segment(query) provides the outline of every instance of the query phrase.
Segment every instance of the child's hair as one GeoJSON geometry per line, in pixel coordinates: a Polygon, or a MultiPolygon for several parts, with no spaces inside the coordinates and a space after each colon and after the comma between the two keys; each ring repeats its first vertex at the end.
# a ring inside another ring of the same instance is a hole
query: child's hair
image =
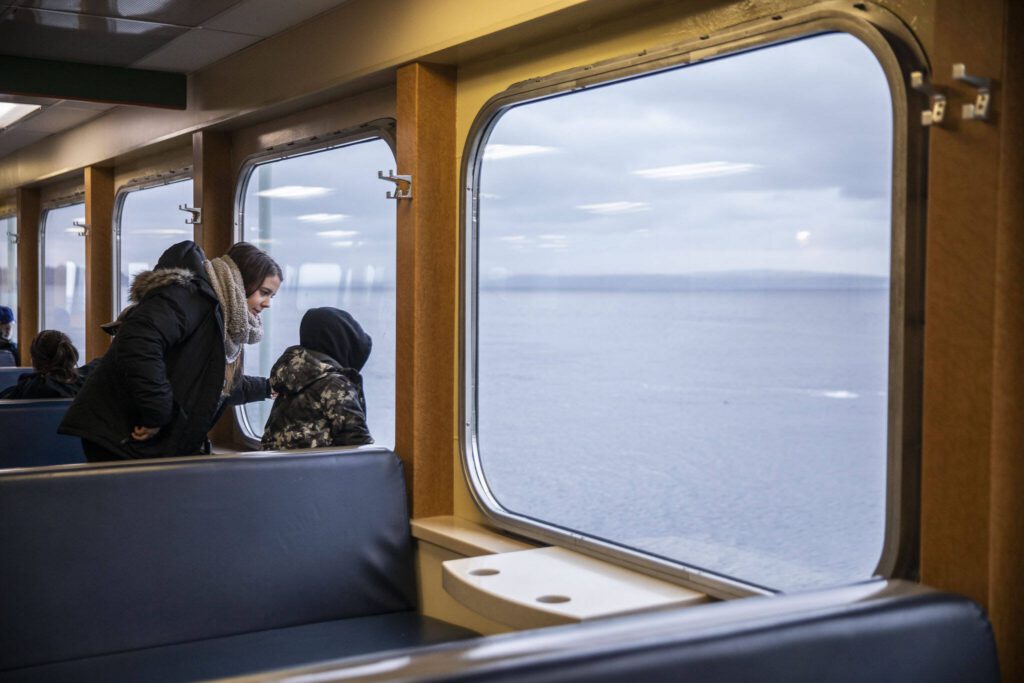
{"type": "Polygon", "coordinates": [[[78,376],[76,369],[79,356],[77,351],[68,336],[59,330],[43,330],[33,340],[30,347],[30,352],[33,368],[40,374],[52,376],[59,381],[67,383],[75,381],[78,376]]]}
{"type": "Polygon", "coordinates": [[[238,268],[242,276],[245,292],[247,297],[253,294],[262,284],[267,277],[274,275],[283,280],[283,271],[273,258],[264,251],[247,242],[238,242],[230,247],[227,254],[238,268]]]}

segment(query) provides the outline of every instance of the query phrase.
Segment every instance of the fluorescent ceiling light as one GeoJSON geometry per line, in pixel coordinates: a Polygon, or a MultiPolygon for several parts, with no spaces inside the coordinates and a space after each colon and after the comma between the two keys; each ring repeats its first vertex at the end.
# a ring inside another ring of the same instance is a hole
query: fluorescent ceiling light
{"type": "Polygon", "coordinates": [[[745,173],[756,169],[757,165],[749,163],[735,163],[716,161],[653,168],[634,171],[631,173],[646,178],[660,180],[687,180],[699,178],[724,176],[745,173]]]}
{"type": "Polygon", "coordinates": [[[288,185],[261,191],[256,194],[261,197],[289,199],[301,199],[325,195],[333,191],[329,188],[316,186],[308,186],[288,185]]]}
{"type": "Polygon", "coordinates": [[[0,102],[0,129],[6,128],[26,116],[40,109],[39,105],[18,104],[5,102],[0,102]]]}

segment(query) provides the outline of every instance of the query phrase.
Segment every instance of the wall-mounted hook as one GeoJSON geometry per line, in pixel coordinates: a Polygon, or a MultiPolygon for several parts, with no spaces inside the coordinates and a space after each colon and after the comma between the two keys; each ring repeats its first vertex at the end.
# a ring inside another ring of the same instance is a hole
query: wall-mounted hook
{"type": "Polygon", "coordinates": [[[178,210],[189,213],[190,217],[185,220],[186,224],[192,225],[201,224],[201,208],[197,207],[191,207],[184,204],[179,204],[178,210]]]}
{"type": "Polygon", "coordinates": [[[946,99],[945,95],[939,92],[929,83],[925,79],[923,72],[915,71],[910,74],[911,81],[910,82],[912,88],[929,97],[929,109],[922,111],[921,118],[922,125],[927,126],[940,124],[944,118],[946,106],[946,99]]]}
{"type": "Polygon", "coordinates": [[[74,220],[72,223],[73,227],[72,230],[77,234],[82,237],[86,237],[89,232],[89,225],[82,220],[74,220]],[[77,230],[73,229],[77,228],[77,230]]]}
{"type": "Polygon", "coordinates": [[[378,171],[378,178],[384,180],[394,183],[396,188],[394,193],[388,192],[386,196],[390,199],[408,199],[412,198],[412,175],[395,175],[393,170],[389,170],[386,176],[383,171],[378,171]]]}
{"type": "Polygon", "coordinates": [[[991,92],[991,79],[967,74],[965,63],[955,63],[952,67],[952,77],[977,89],[975,102],[962,105],[961,117],[965,120],[980,120],[985,121],[989,120],[991,92]]]}

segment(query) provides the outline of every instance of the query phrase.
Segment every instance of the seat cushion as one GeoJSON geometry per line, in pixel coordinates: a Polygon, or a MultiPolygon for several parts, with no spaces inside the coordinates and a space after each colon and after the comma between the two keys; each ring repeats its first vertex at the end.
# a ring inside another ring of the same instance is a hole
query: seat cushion
{"type": "Polygon", "coordinates": [[[3,683],[110,681],[180,682],[241,675],[399,648],[433,644],[476,636],[471,631],[412,612],[399,612],[325,622],[107,655],[1,672],[0,679],[3,683]]]}

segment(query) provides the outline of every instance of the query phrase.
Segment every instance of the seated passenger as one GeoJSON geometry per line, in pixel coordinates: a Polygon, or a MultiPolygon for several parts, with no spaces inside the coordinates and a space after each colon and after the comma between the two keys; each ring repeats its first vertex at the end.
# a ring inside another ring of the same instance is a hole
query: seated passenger
{"type": "Polygon", "coordinates": [[[369,444],[373,442],[366,423],[366,408],[360,372],[371,353],[372,339],[349,313],[335,308],[324,307],[308,310],[300,322],[300,345],[287,348],[270,371],[270,386],[277,396],[266,425],[262,441],[262,449],[289,449],[369,444]]]}
{"type": "Polygon", "coordinates": [[[84,383],[84,374],[77,369],[78,353],[68,336],[57,330],[44,330],[34,338],[30,347],[30,354],[35,372],[21,375],[17,384],[0,392],[0,399],[23,399],[70,398],[76,395],[84,383]]]}
{"type": "MultiPolygon", "coordinates": [[[[21,366],[20,355],[16,341],[12,337],[12,331],[14,320],[14,314],[12,309],[7,306],[0,306],[0,351],[8,351],[13,358],[13,363],[7,367],[21,366]]],[[[5,366],[1,362],[0,366],[5,366]]]]}

